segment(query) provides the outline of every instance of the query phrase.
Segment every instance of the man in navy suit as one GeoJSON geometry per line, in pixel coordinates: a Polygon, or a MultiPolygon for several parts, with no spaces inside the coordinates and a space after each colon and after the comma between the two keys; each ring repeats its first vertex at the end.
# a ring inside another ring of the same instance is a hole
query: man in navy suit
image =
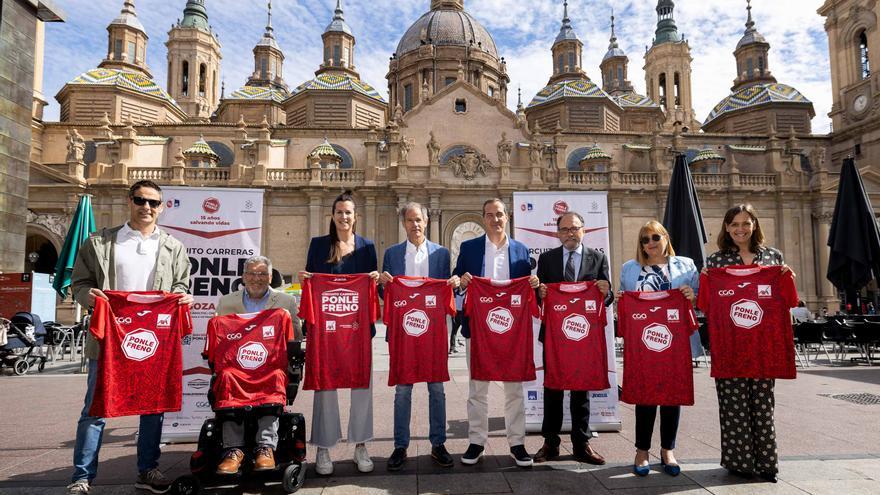
{"type": "MultiPolygon", "coordinates": [[[[457,288],[459,284],[459,276],[450,276],[450,254],[448,249],[426,239],[425,232],[428,226],[428,213],[425,207],[418,203],[410,202],[400,210],[400,218],[407,235],[407,240],[388,248],[385,252],[383,262],[383,270],[378,283],[384,284],[392,280],[394,276],[408,276],[429,277],[435,279],[448,279],[449,284],[457,288]]],[[[444,446],[446,439],[446,406],[443,382],[427,383],[429,395],[429,437],[432,447],[431,456],[435,462],[444,467],[452,467],[453,459],[444,446]]],[[[410,436],[411,403],[412,385],[397,384],[395,392],[394,409],[394,450],[388,461],[388,471],[400,470],[406,460],[410,436]]]]}
{"type": "MultiPolygon", "coordinates": [[[[531,265],[527,247],[506,235],[506,228],[509,218],[505,203],[501,199],[493,198],[483,204],[483,221],[486,234],[477,238],[462,243],[454,274],[461,277],[460,285],[464,289],[475,275],[495,280],[506,280],[529,276],[532,288],[539,288],[538,276],[531,275],[531,265]]],[[[488,436],[488,398],[489,382],[470,379],[469,383],[468,412],[470,445],[461,459],[462,464],[475,465],[482,455],[488,436]]],[[[522,382],[504,382],[505,398],[505,422],[510,452],[519,467],[528,467],[534,463],[524,447],[525,429],[525,420],[522,382]]],[[[469,340],[470,332],[467,318],[463,318],[461,334],[469,340]]],[[[468,361],[470,364],[470,346],[468,341],[468,361]]]]}

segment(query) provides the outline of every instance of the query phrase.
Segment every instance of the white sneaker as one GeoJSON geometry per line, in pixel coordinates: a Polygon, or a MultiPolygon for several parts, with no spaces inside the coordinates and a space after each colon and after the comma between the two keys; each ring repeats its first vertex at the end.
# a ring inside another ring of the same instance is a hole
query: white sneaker
{"type": "Polygon", "coordinates": [[[315,467],[317,474],[327,476],[325,475],[330,475],[334,472],[334,467],[329,453],[329,449],[319,447],[317,450],[316,465],[315,467]]]}
{"type": "Polygon", "coordinates": [[[71,483],[66,487],[66,491],[67,495],[84,495],[88,493],[90,489],[89,481],[85,479],[81,479],[71,483]]]}
{"type": "Polygon", "coordinates": [[[368,473],[373,471],[374,465],[367,451],[365,444],[357,444],[354,453],[354,462],[356,463],[358,471],[362,473],[368,473]]]}

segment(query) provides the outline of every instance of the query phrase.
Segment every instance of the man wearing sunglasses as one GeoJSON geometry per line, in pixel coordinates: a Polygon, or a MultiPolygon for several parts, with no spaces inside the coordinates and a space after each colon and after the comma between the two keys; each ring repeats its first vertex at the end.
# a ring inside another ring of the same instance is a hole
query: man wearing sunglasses
{"type": "MultiPolygon", "coordinates": [[[[542,299],[547,295],[546,283],[589,281],[597,280],[597,287],[605,297],[605,306],[609,305],[613,302],[614,296],[610,286],[608,259],[604,253],[583,245],[582,241],[585,234],[583,217],[578,213],[569,211],[557,218],[557,235],[562,245],[541,254],[537,266],[537,275],[540,280],[539,294],[542,299]]],[[[592,435],[589,425],[590,412],[589,391],[570,391],[570,408],[572,420],[571,436],[575,460],[601,466],[606,460],[590,446],[589,440],[592,435]]],[[[542,427],[542,434],[545,439],[544,444],[534,457],[535,462],[543,462],[552,460],[559,456],[560,434],[563,417],[563,390],[555,390],[544,387],[544,417],[542,427]]],[[[545,330],[543,324],[539,334],[539,341],[543,342],[545,330]]]]}
{"type": "MultiPolygon", "coordinates": [[[[190,264],[184,245],[157,227],[157,220],[163,208],[161,188],[153,181],[139,181],[131,186],[128,193],[129,220],[123,225],[98,231],[87,239],[79,250],[72,274],[72,289],[74,299],[87,308],[93,308],[97,298],[108,299],[103,290],[136,291],[162,291],[185,294],[178,303],[190,305],[194,300],[188,292],[190,264]]],[[[88,361],[87,393],[77,427],[72,482],[66,489],[69,494],[83,494],[89,492],[90,484],[97,474],[98,454],[101,446],[105,419],[88,415],[94,393],[98,374],[99,343],[89,333],[84,353],[88,361]]],[[[158,468],[163,414],[140,415],[137,455],[138,476],[134,487],[161,494],[169,490],[171,483],[158,468]]]]}

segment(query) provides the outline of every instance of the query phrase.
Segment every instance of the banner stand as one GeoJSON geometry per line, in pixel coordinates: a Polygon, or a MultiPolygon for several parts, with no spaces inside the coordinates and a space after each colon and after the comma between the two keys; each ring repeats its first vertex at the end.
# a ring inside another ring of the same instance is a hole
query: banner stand
{"type": "MultiPolygon", "coordinates": [[[[513,237],[528,246],[533,270],[535,274],[539,255],[560,245],[557,235],[556,221],[559,216],[570,211],[576,212],[584,217],[586,235],[583,240],[584,245],[605,253],[608,257],[609,268],[612,264],[608,232],[607,192],[577,192],[555,191],[551,192],[514,192],[513,197],[512,213],[515,225],[513,237]]],[[[614,307],[607,307],[606,338],[610,389],[591,392],[590,405],[590,427],[597,432],[619,432],[622,427],[618,406],[618,382],[614,349],[614,307]]],[[[534,335],[534,354],[537,376],[536,381],[523,383],[527,432],[540,432],[543,420],[543,347],[537,338],[541,323],[535,318],[534,335]]],[[[570,432],[571,424],[569,405],[569,392],[565,393],[563,408],[563,431],[570,432]]]]}

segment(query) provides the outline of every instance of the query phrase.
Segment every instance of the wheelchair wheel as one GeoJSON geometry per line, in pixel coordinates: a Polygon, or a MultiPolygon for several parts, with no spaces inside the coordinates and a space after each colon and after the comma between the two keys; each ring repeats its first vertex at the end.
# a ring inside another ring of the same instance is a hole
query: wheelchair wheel
{"type": "Polygon", "coordinates": [[[15,361],[13,369],[15,374],[20,376],[25,374],[29,371],[30,366],[26,359],[20,358],[15,361]]]}
{"type": "Polygon", "coordinates": [[[302,487],[305,478],[306,468],[305,463],[301,464],[292,463],[284,471],[282,482],[282,488],[285,493],[293,493],[302,487]]]}
{"type": "Polygon", "coordinates": [[[169,491],[173,495],[196,495],[200,493],[201,489],[201,484],[197,477],[189,475],[185,475],[175,479],[173,482],[169,491]]]}

